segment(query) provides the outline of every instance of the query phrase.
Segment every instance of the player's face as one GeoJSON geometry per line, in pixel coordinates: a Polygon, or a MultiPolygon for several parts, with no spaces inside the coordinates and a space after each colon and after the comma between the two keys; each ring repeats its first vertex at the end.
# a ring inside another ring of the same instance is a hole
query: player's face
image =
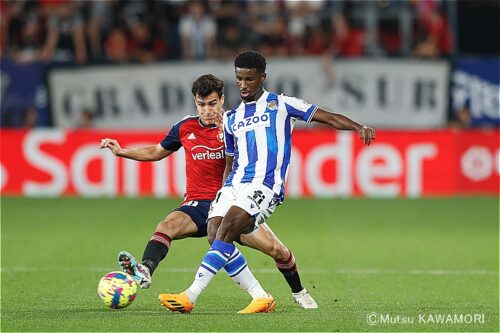
{"type": "Polygon", "coordinates": [[[201,95],[196,95],[194,99],[197,109],[198,114],[203,124],[207,125],[211,125],[215,124],[215,123],[218,118],[216,113],[222,113],[222,108],[224,101],[224,96],[219,97],[218,93],[214,91],[206,97],[199,96],[201,95]]]}
{"type": "Polygon", "coordinates": [[[236,82],[242,99],[247,102],[257,100],[261,95],[263,91],[263,83],[266,78],[266,73],[260,73],[256,68],[248,69],[235,67],[236,82]]]}

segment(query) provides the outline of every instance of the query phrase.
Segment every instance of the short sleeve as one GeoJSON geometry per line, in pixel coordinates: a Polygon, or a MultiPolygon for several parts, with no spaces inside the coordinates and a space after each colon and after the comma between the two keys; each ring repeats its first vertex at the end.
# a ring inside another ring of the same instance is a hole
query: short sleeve
{"type": "Polygon", "coordinates": [[[281,95],[282,102],[284,103],[287,113],[293,117],[304,121],[308,123],[311,121],[314,114],[318,108],[316,105],[310,104],[301,99],[284,95],[281,95]]]}
{"type": "Polygon", "coordinates": [[[234,142],[234,137],[230,129],[229,123],[228,112],[225,112],[223,118],[224,137],[225,153],[226,155],[230,156],[234,156],[234,149],[235,151],[234,142]]]}
{"type": "Polygon", "coordinates": [[[160,143],[161,146],[165,149],[171,151],[175,151],[179,150],[182,146],[182,144],[180,140],[180,127],[182,123],[182,121],[174,125],[172,129],[170,131],[163,139],[160,143]]]}

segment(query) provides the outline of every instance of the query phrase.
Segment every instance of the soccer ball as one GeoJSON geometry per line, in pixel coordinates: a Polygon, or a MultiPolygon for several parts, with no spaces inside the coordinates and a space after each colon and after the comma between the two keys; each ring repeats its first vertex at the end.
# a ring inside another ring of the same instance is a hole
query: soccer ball
{"type": "Polygon", "coordinates": [[[126,273],[119,271],[113,271],[106,274],[99,282],[97,291],[99,296],[108,307],[115,309],[120,309],[129,306],[135,299],[137,291],[137,284],[134,280],[133,277],[126,273]]]}

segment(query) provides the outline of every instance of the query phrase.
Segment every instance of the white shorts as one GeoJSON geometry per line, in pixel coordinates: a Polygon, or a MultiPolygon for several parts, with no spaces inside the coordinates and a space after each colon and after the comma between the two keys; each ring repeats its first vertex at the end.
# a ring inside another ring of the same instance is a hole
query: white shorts
{"type": "Polygon", "coordinates": [[[244,210],[254,218],[257,225],[265,222],[275,210],[278,202],[276,194],[269,188],[262,184],[243,183],[232,186],[223,186],[218,192],[215,199],[212,203],[208,215],[208,219],[219,216],[220,217],[224,217],[230,208],[232,206],[236,206],[244,210]]]}

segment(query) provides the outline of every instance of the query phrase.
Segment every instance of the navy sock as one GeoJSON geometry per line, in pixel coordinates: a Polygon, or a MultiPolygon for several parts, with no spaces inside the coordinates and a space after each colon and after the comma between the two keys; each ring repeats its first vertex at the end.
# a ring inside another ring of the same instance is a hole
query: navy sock
{"type": "Polygon", "coordinates": [[[276,261],[276,265],[279,270],[283,275],[286,281],[290,287],[292,292],[295,293],[299,292],[304,289],[302,285],[295,261],[295,259],[292,252],[290,250],[290,255],[288,259],[284,261],[276,261]]]}
{"type": "Polygon", "coordinates": [[[147,244],[142,258],[143,264],[149,269],[151,276],[154,271],[162,260],[166,257],[170,246],[171,241],[170,237],[165,234],[159,232],[155,232],[150,240],[147,244]]]}

